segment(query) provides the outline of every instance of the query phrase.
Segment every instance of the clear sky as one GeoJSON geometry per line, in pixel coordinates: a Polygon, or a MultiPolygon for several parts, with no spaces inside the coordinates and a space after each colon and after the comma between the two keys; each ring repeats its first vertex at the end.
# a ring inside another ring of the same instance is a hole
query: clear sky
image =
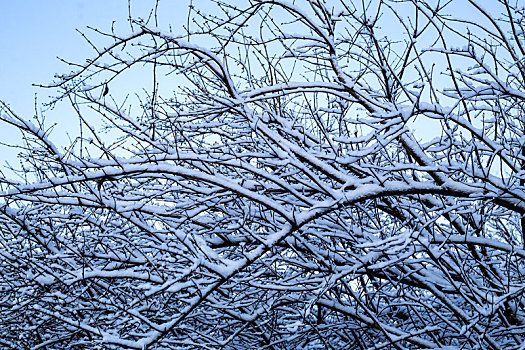
{"type": "MultiPolygon", "coordinates": [[[[0,0],[0,12],[2,16],[0,27],[0,99],[8,103],[20,115],[29,120],[34,114],[34,95],[38,93],[39,104],[46,102],[53,91],[34,87],[31,84],[45,84],[51,82],[55,73],[66,73],[70,71],[69,67],[60,61],[57,56],[75,62],[82,62],[93,55],[94,51],[75,29],[85,32],[92,39],[101,37],[86,28],[88,25],[108,32],[114,20],[119,33],[129,33],[128,16],[128,0],[0,0]]],[[[175,32],[186,23],[189,2],[191,1],[199,8],[206,1],[192,0],[161,0],[159,7],[159,26],[165,29],[171,27],[175,32]]],[[[61,125],[53,134],[53,139],[61,138],[62,142],[67,141],[66,134],[68,125],[73,131],[77,125],[77,121],[69,117],[59,106],[56,110],[45,113],[48,119],[61,125]]],[[[155,0],[132,0],[131,14],[135,18],[139,17],[146,18],[155,6],[155,0]]],[[[0,125],[0,142],[16,142],[19,133],[7,129],[4,125],[0,125]]],[[[14,161],[16,153],[0,145],[0,165],[6,160],[14,161]]],[[[455,5],[451,9],[458,10],[462,8],[455,5]]],[[[462,0],[456,4],[466,4],[462,0]]]]}
{"type": "MultiPolygon", "coordinates": [[[[0,13],[2,13],[2,23],[0,27],[0,98],[10,104],[21,113],[32,113],[33,109],[34,92],[38,92],[43,102],[49,91],[31,87],[32,83],[46,83],[51,81],[55,73],[65,73],[70,69],[56,58],[60,57],[75,61],[82,61],[92,55],[93,51],[76,30],[78,29],[89,34],[88,25],[105,30],[111,28],[112,21],[116,21],[120,28],[126,28],[128,15],[128,0],[38,0],[4,1],[0,2],[0,13]]],[[[169,0],[161,2],[163,16],[161,18],[165,25],[169,23],[175,26],[184,24],[187,12],[187,0],[169,0]]],[[[134,17],[146,17],[156,2],[152,0],[133,1],[131,12],[134,17]]]]}
{"type": "MultiPolygon", "coordinates": [[[[32,86],[32,84],[45,84],[51,82],[55,73],[66,73],[70,71],[69,67],[60,61],[59,57],[75,62],[82,62],[93,55],[94,51],[75,29],[85,32],[91,38],[101,37],[88,30],[87,25],[103,30],[109,30],[114,20],[121,33],[126,33],[130,31],[128,23],[128,0],[0,0],[0,12],[2,16],[0,27],[0,99],[7,103],[20,115],[30,119],[34,114],[34,97],[36,92],[40,103],[46,102],[53,91],[32,86]]],[[[171,25],[174,31],[186,22],[188,0],[162,0],[159,6],[159,26],[165,28],[171,25]]],[[[132,1],[131,13],[134,18],[140,17],[147,18],[155,4],[154,0],[132,1]]],[[[10,142],[19,137],[18,133],[1,126],[0,131],[0,140],[10,142]]],[[[45,113],[62,126],[67,127],[67,122],[58,110],[45,113]]],[[[0,163],[14,159],[13,151],[0,146],[0,163]]]]}

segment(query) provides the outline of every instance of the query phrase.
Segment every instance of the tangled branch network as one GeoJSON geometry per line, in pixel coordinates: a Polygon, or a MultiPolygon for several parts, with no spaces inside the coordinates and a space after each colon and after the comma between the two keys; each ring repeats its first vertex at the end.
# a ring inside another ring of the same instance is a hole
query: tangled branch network
{"type": "Polygon", "coordinates": [[[525,339],[525,145],[525,10],[520,0],[393,1],[254,0],[230,2],[213,1],[202,7],[191,5],[185,30],[178,33],[156,23],[157,13],[148,20],[130,20],[127,33],[95,31],[111,44],[95,47],[95,55],[82,63],[69,62],[74,71],[58,77],[50,87],[59,92],[54,103],[68,105],[79,126],[79,134],[67,148],[56,144],[43,118],[31,122],[3,103],[0,120],[22,131],[24,141],[19,147],[21,168],[5,169],[0,181],[0,347],[7,349],[397,349],[409,348],[522,349],[525,339]]]}

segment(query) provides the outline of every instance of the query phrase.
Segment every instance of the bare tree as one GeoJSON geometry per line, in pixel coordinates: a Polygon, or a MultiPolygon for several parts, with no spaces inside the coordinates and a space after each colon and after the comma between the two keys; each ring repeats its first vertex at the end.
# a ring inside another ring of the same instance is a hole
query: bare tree
{"type": "Polygon", "coordinates": [[[435,348],[522,349],[525,338],[525,239],[525,10],[519,0],[381,1],[263,0],[224,2],[216,0],[205,14],[194,3],[184,34],[158,29],[155,19],[130,21],[130,33],[98,33],[113,41],[84,63],[69,63],[76,69],[51,85],[60,91],[56,103],[69,103],[79,121],[81,133],[68,149],[55,145],[44,122],[31,123],[3,104],[0,119],[23,132],[22,161],[21,180],[3,176],[0,213],[0,342],[3,348],[61,349],[102,348],[169,349],[435,348]],[[127,95],[122,83],[136,78],[135,69],[150,72],[141,92],[127,95]],[[110,131],[103,135],[94,116],[102,117],[110,131]]]}

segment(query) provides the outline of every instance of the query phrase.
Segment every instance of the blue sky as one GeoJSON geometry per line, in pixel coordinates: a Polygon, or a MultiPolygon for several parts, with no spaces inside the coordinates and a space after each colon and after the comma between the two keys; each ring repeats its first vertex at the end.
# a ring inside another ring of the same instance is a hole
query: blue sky
{"type": "MultiPolygon", "coordinates": [[[[0,28],[0,99],[8,103],[20,115],[29,120],[34,114],[34,95],[38,92],[38,102],[43,103],[48,100],[48,96],[53,94],[52,90],[33,87],[32,84],[45,84],[51,82],[55,73],[67,73],[70,69],[56,57],[61,57],[72,62],[82,62],[93,55],[94,51],[76,30],[84,31],[93,40],[101,37],[87,29],[88,25],[108,32],[114,20],[119,33],[129,33],[128,16],[128,0],[20,0],[16,1],[0,0],[0,12],[3,16],[0,28]]],[[[161,0],[159,7],[159,26],[165,29],[171,27],[175,31],[186,23],[189,0],[161,0]]],[[[62,143],[67,142],[68,127],[74,134],[78,121],[74,118],[68,117],[69,113],[65,108],[60,106],[55,110],[46,112],[47,120],[61,125],[52,135],[54,140],[61,139],[62,143]]],[[[155,4],[155,0],[133,0],[131,10],[132,16],[146,18],[155,4]]],[[[16,142],[19,135],[3,125],[0,128],[0,141],[5,142],[16,142]]],[[[0,165],[7,159],[13,160],[16,153],[0,146],[0,165]]],[[[193,0],[194,4],[202,9],[204,1],[193,0]]],[[[459,10],[458,5],[466,3],[458,2],[452,9],[459,10]]]]}
{"type": "Polygon", "coordinates": [[[37,92],[45,98],[50,92],[32,87],[31,83],[46,83],[51,81],[55,72],[67,71],[67,67],[58,61],[57,56],[72,59],[79,59],[90,54],[89,48],[75,29],[85,29],[86,25],[91,25],[106,28],[111,24],[112,18],[118,17],[125,18],[126,1],[98,1],[62,0],[42,1],[35,0],[31,1],[3,1],[0,6],[0,10],[3,14],[2,32],[0,36],[0,46],[3,52],[0,56],[0,98],[12,105],[20,114],[32,114],[34,93],[37,92]]]}
{"type": "MultiPolygon", "coordinates": [[[[29,120],[34,114],[34,97],[37,92],[39,103],[45,103],[54,91],[31,86],[34,84],[45,84],[51,82],[55,73],[67,73],[70,69],[56,57],[60,57],[73,62],[82,62],[93,55],[94,51],[76,30],[77,29],[87,34],[90,39],[101,38],[86,28],[90,26],[106,31],[110,29],[114,20],[121,33],[127,33],[130,29],[127,21],[128,15],[128,0],[31,0],[9,1],[0,1],[0,13],[2,13],[2,22],[0,29],[0,99],[7,103],[20,115],[29,120]]],[[[186,22],[188,0],[163,0],[159,6],[159,25],[165,28],[170,25],[175,30],[186,22]]],[[[155,4],[154,0],[132,1],[131,13],[133,17],[147,18],[155,4]]],[[[67,129],[69,125],[66,114],[60,108],[46,113],[47,118],[67,129]]],[[[18,133],[1,126],[0,137],[3,142],[13,142],[19,138],[18,133]]],[[[7,160],[13,161],[16,153],[0,146],[0,164],[7,160]]],[[[58,132],[65,134],[63,130],[58,132]]]]}
{"type": "MultiPolygon", "coordinates": [[[[92,55],[93,51],[76,30],[81,30],[96,37],[85,28],[89,25],[104,30],[111,28],[112,21],[116,21],[120,28],[126,30],[128,13],[128,0],[27,0],[23,1],[0,1],[2,20],[0,36],[0,47],[2,47],[0,59],[0,98],[8,103],[21,114],[34,114],[34,94],[37,92],[42,102],[52,92],[30,86],[34,83],[46,83],[51,81],[55,73],[65,73],[70,69],[56,58],[60,57],[74,61],[81,62],[92,55]]],[[[187,12],[186,0],[170,0],[161,2],[162,10],[161,25],[168,21],[175,26],[184,24],[187,12]]],[[[131,9],[133,16],[146,17],[154,4],[153,0],[134,1],[131,9]]]]}

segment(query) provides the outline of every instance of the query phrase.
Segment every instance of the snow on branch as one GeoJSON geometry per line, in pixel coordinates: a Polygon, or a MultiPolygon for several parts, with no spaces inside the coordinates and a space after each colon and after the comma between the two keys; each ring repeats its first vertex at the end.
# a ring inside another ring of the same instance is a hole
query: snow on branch
{"type": "Polygon", "coordinates": [[[525,10],[513,2],[502,0],[483,8],[480,1],[368,1],[267,0],[225,2],[210,0],[202,7],[192,4],[185,30],[177,31],[154,20],[130,19],[128,34],[94,32],[111,41],[84,62],[68,62],[74,71],[60,75],[48,86],[58,93],[52,103],[67,106],[78,121],[79,133],[68,146],[58,144],[44,117],[31,121],[1,102],[0,123],[20,131],[23,142],[14,146],[21,165],[2,169],[0,180],[0,339],[2,348],[217,349],[418,348],[521,349],[524,341],[525,313],[525,10]]]}

